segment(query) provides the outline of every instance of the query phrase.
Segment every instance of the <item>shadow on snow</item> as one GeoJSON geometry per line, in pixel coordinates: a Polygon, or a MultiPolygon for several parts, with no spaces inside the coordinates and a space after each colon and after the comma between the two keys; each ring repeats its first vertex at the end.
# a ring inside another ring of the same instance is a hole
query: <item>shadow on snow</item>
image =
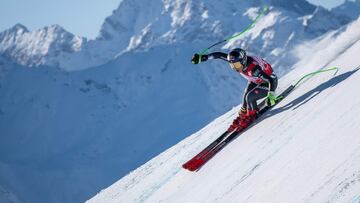
{"type": "Polygon", "coordinates": [[[305,104],[309,101],[314,98],[318,95],[323,91],[327,89],[335,86],[349,78],[352,75],[357,72],[360,68],[360,66],[355,69],[342,74],[335,77],[319,85],[318,86],[299,97],[292,101],[290,103],[283,107],[274,109],[269,112],[264,118],[265,119],[269,117],[273,116],[277,114],[290,109],[295,110],[305,104]]]}

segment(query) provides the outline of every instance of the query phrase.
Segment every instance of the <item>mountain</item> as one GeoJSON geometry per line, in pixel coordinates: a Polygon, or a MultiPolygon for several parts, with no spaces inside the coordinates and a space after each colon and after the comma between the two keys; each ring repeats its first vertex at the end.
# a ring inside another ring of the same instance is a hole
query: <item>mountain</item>
{"type": "Polygon", "coordinates": [[[8,191],[0,185],[0,202],[5,203],[20,203],[19,199],[17,199],[17,197],[15,195],[8,191]]]}
{"type": "Polygon", "coordinates": [[[286,9],[284,10],[295,12],[301,15],[309,15],[313,13],[315,11],[316,7],[308,2],[309,1],[301,0],[300,1],[292,0],[288,1],[284,0],[269,0],[271,1],[266,1],[264,2],[269,2],[267,3],[276,7],[280,7],[286,9]]]}
{"type": "MultiPolygon", "coordinates": [[[[157,0],[145,3],[138,0],[123,0],[119,6],[105,21],[96,40],[89,40],[70,34],[58,26],[52,26],[32,32],[26,31],[17,33],[15,27],[3,32],[0,37],[0,52],[16,63],[27,66],[37,66],[41,65],[56,66],[68,71],[79,70],[100,65],[108,62],[120,55],[132,50],[145,51],[152,47],[164,44],[173,44],[187,42],[202,42],[205,46],[242,30],[249,24],[263,2],[259,1],[247,2],[238,2],[232,1],[224,3],[213,0],[207,1],[193,1],[189,0],[163,1],[157,0]]],[[[284,46],[291,47],[303,41],[311,39],[350,22],[348,18],[334,14],[322,8],[317,8],[304,0],[298,1],[271,0],[264,2],[271,6],[270,14],[265,18],[271,23],[258,27],[258,31],[249,33],[247,38],[243,39],[245,47],[251,47],[251,51],[265,55],[281,68],[288,68],[297,60],[290,60],[285,64],[280,63],[286,58],[294,58],[285,51],[284,46]],[[284,40],[285,36],[289,40],[284,40]]]]}
{"type": "Polygon", "coordinates": [[[357,19],[360,15],[360,0],[356,0],[354,1],[350,0],[346,0],[344,3],[336,7],[331,10],[332,12],[337,14],[346,16],[352,19],[357,19]]]}
{"type": "Polygon", "coordinates": [[[279,89],[283,90],[290,84],[294,84],[303,74],[327,67],[339,67],[339,71],[335,76],[331,73],[324,73],[314,76],[303,83],[297,88],[277,106],[262,117],[256,125],[249,129],[227,146],[197,172],[192,172],[182,169],[181,165],[219,136],[231,123],[236,116],[240,105],[216,119],[198,132],[193,134],[162,153],[101,192],[86,202],[224,202],[347,202],[356,203],[360,201],[360,138],[358,134],[360,127],[357,117],[360,113],[360,97],[354,95],[353,87],[358,85],[360,80],[360,59],[355,57],[360,50],[360,18],[348,27],[328,34],[310,42],[313,53],[296,64],[294,70],[285,75],[280,81],[279,89]]]}
{"type": "MultiPolygon", "coordinates": [[[[0,67],[0,185],[7,191],[25,202],[78,202],[83,201],[181,140],[240,103],[246,81],[230,70],[227,64],[214,60],[195,66],[189,62],[192,54],[227,36],[240,32],[248,26],[263,7],[260,1],[229,1],[225,4],[214,0],[202,1],[181,0],[171,1],[132,1],[124,0],[114,12],[105,20],[97,40],[88,40],[71,35],[56,25],[46,33],[43,29],[30,32],[21,25],[18,32],[3,32],[0,39],[18,39],[32,43],[4,43],[0,58],[3,63],[0,67]],[[72,44],[67,40],[74,40],[79,45],[67,50],[62,48],[72,44]],[[38,52],[30,51],[33,44],[38,52]],[[24,66],[17,61],[25,61],[24,66]]],[[[311,57],[314,52],[305,42],[324,35],[333,38],[329,34],[343,32],[331,30],[348,22],[348,18],[340,18],[330,15],[323,18],[326,12],[303,1],[291,1],[295,6],[286,6],[283,1],[267,1],[271,11],[240,39],[232,41],[210,51],[224,51],[238,45],[247,48],[250,54],[262,55],[273,65],[280,77],[284,75],[299,58],[311,57]],[[323,22],[322,28],[315,27],[323,22]],[[297,49],[299,43],[303,49],[297,49]]]]}
{"type": "Polygon", "coordinates": [[[84,43],[86,43],[85,39],[74,35],[68,32],[58,25],[54,25],[37,30],[33,32],[29,32],[27,28],[20,24],[18,24],[13,27],[0,33],[0,51],[1,55],[9,59],[13,62],[22,65],[26,65],[31,67],[36,66],[43,65],[60,66],[59,61],[55,60],[65,54],[70,54],[79,51],[84,43]]]}
{"type": "MultiPolygon", "coordinates": [[[[295,47],[304,42],[319,37],[327,32],[341,27],[351,21],[349,18],[332,13],[321,7],[310,6],[309,8],[301,11],[295,9],[288,11],[275,7],[258,23],[256,27],[239,40],[230,41],[225,47],[226,48],[238,47],[238,46],[247,48],[248,52],[258,54],[264,56],[276,68],[279,75],[282,75],[288,71],[300,58],[297,52],[295,55],[292,51],[295,47]]],[[[270,1],[276,5],[280,5],[286,7],[285,1],[270,1]]],[[[250,9],[244,14],[254,18],[254,9],[250,9]]],[[[299,1],[293,5],[297,5],[302,1],[299,1]]],[[[304,5],[308,5],[307,3],[303,3],[304,5]]]]}

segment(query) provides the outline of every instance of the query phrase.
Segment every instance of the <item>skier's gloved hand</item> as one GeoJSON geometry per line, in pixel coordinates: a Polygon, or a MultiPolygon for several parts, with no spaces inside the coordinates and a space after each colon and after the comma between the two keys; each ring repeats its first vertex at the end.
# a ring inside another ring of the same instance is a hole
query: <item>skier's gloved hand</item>
{"type": "Polygon", "coordinates": [[[191,61],[193,64],[197,64],[204,61],[208,60],[208,55],[204,55],[194,54],[191,60],[191,61]]]}
{"type": "Polygon", "coordinates": [[[283,96],[276,96],[274,92],[273,91],[269,91],[267,96],[266,101],[267,106],[272,106],[276,104],[276,100],[277,101],[283,98],[283,96]]]}

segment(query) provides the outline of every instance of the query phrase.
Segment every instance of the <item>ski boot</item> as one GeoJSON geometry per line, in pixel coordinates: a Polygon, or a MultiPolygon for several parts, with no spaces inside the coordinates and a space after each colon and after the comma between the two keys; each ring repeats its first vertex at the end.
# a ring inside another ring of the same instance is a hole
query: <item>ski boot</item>
{"type": "Polygon", "coordinates": [[[257,117],[257,114],[258,110],[254,109],[256,110],[248,110],[247,115],[246,113],[246,117],[245,115],[244,118],[240,120],[239,127],[235,130],[238,132],[246,128],[251,124],[252,124],[257,117]]]}
{"type": "Polygon", "coordinates": [[[247,109],[243,107],[240,108],[242,109],[240,109],[238,117],[235,119],[234,120],[230,127],[228,128],[227,132],[229,132],[229,133],[233,131],[239,127],[240,127],[241,120],[245,119],[247,116],[247,109]]]}

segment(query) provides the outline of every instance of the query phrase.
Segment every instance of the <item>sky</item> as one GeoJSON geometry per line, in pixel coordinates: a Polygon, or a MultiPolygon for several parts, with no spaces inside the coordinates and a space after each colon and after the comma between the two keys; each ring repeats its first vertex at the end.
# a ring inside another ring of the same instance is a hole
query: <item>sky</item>
{"type": "MultiPolygon", "coordinates": [[[[0,0],[0,32],[13,26],[18,23],[25,25],[30,31],[36,30],[48,25],[58,24],[73,34],[93,39],[97,36],[103,23],[105,18],[111,15],[113,10],[116,10],[122,0],[0,0]]],[[[331,8],[344,2],[344,0],[308,0],[308,1],[317,5],[321,5],[327,8],[331,8]]]]}
{"type": "Polygon", "coordinates": [[[98,34],[105,18],[111,15],[113,10],[117,9],[122,0],[0,0],[0,32],[13,26],[18,23],[20,23],[24,25],[31,31],[39,29],[45,26],[56,24],[60,25],[68,31],[77,35],[89,38],[95,38],[98,34]]]}

